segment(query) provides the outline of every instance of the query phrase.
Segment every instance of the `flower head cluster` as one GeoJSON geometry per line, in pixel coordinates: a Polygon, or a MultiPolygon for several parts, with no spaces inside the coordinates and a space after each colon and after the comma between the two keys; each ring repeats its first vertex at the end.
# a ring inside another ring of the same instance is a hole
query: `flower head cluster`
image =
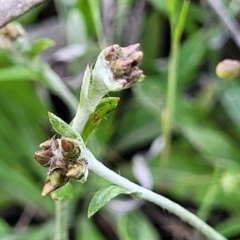
{"type": "Polygon", "coordinates": [[[93,114],[96,109],[102,98],[110,92],[120,91],[124,89],[128,88],[132,86],[136,83],[140,81],[144,80],[145,76],[143,75],[143,71],[139,69],[139,65],[143,57],[143,53],[139,49],[141,44],[136,44],[126,47],[121,47],[118,45],[113,45],[106,48],[99,54],[94,64],[88,66],[85,72],[81,89],[80,98],[80,104],[73,122],[72,126],[77,132],[82,133],[87,122],[91,114],[93,114]]]}
{"type": "Polygon", "coordinates": [[[87,162],[84,158],[81,158],[81,151],[77,144],[75,140],[70,138],[63,138],[59,139],[50,139],[40,144],[41,150],[35,152],[34,157],[38,163],[44,167],[48,167],[49,169],[48,175],[44,186],[42,191],[42,195],[44,196],[53,191],[61,187],[67,183],[71,179],[76,180],[80,180],[81,182],[85,182],[87,178],[88,173],[87,162]]]}
{"type": "Polygon", "coordinates": [[[26,36],[26,34],[24,30],[20,24],[16,23],[9,23],[4,27],[0,29],[0,47],[4,49],[8,49],[12,47],[13,47],[13,45],[18,43],[22,39],[26,36]]]}
{"type": "Polygon", "coordinates": [[[113,45],[103,50],[98,57],[96,62],[93,67],[92,75],[93,79],[93,83],[95,82],[99,82],[104,90],[104,85],[107,92],[116,91],[120,91],[127,88],[131,87],[135,83],[144,79],[143,71],[138,68],[138,64],[139,65],[143,57],[143,53],[139,49],[141,44],[136,44],[126,47],[121,47],[118,45],[113,45]]]}

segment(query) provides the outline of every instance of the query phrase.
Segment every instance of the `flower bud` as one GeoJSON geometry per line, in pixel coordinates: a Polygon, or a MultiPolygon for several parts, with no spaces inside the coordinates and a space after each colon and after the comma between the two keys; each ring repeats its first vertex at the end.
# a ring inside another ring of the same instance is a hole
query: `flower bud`
{"type": "Polygon", "coordinates": [[[233,78],[240,75],[240,61],[227,59],[219,63],[216,68],[216,73],[218,77],[224,79],[228,79],[233,78]]]}
{"type": "Polygon", "coordinates": [[[128,74],[131,70],[132,63],[135,61],[131,59],[125,59],[123,60],[117,60],[112,63],[110,67],[113,72],[113,73],[116,78],[119,77],[124,77],[124,74],[125,76],[127,72],[128,74]]]}
{"type": "Polygon", "coordinates": [[[34,157],[37,162],[44,167],[49,167],[51,162],[51,160],[50,162],[52,155],[53,157],[53,154],[51,150],[41,150],[36,152],[35,151],[34,157]]]}
{"type": "Polygon", "coordinates": [[[60,147],[59,146],[58,141],[55,139],[48,139],[48,140],[44,142],[39,145],[40,147],[41,148],[45,150],[52,148],[54,146],[56,148],[60,147]]]}
{"type": "Polygon", "coordinates": [[[137,68],[139,71],[138,66],[141,61],[143,57],[143,53],[139,50],[140,44],[136,44],[123,48],[118,45],[114,45],[107,48],[100,53],[92,69],[92,89],[90,95],[95,96],[93,91],[97,91],[97,89],[105,95],[109,92],[114,91],[120,91],[127,88],[131,86],[139,80],[139,75],[142,81],[145,76],[138,74],[131,74],[133,68],[137,68]]]}
{"type": "Polygon", "coordinates": [[[13,23],[14,22],[7,24],[7,25],[0,29],[0,47],[4,49],[8,49],[12,47],[22,38],[26,37],[26,33],[25,31],[19,23],[13,23]]]}
{"type": "Polygon", "coordinates": [[[67,172],[66,175],[68,178],[76,180],[80,180],[81,182],[85,182],[87,179],[88,175],[88,171],[87,164],[86,160],[81,160],[70,166],[69,167],[67,172]]]}
{"type": "Polygon", "coordinates": [[[134,52],[128,56],[131,58],[135,61],[135,64],[133,65],[137,65],[142,61],[143,55],[144,54],[140,51],[136,52],[134,52]]]}
{"type": "Polygon", "coordinates": [[[140,44],[138,43],[136,44],[130,45],[126,47],[121,48],[121,54],[123,57],[127,57],[136,52],[139,51],[140,47],[140,44]]]}
{"type": "Polygon", "coordinates": [[[62,138],[61,141],[61,146],[63,151],[62,152],[63,157],[68,158],[66,159],[77,158],[80,154],[80,150],[78,146],[74,143],[74,141],[68,138],[62,138]]]}
{"type": "Polygon", "coordinates": [[[117,56],[115,48],[113,46],[109,46],[111,47],[106,48],[104,54],[105,54],[105,58],[107,61],[111,61],[116,59],[117,56]]]}
{"type": "Polygon", "coordinates": [[[47,178],[47,180],[42,190],[41,196],[45,196],[50,193],[66,184],[67,183],[69,179],[66,176],[66,172],[65,170],[60,168],[57,168],[50,172],[47,178]]]}

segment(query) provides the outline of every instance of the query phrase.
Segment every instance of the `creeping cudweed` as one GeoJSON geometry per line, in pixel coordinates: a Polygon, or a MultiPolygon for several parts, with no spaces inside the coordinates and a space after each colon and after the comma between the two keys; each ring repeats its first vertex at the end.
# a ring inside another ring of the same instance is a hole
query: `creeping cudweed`
{"type": "Polygon", "coordinates": [[[49,169],[46,181],[42,191],[42,195],[44,196],[50,193],[66,184],[70,179],[75,180],[80,180],[81,182],[85,182],[88,175],[87,160],[81,157],[81,151],[75,140],[70,138],[62,138],[60,139],[50,139],[40,144],[41,150],[35,152],[34,157],[38,163],[44,167],[48,167],[49,169]]]}

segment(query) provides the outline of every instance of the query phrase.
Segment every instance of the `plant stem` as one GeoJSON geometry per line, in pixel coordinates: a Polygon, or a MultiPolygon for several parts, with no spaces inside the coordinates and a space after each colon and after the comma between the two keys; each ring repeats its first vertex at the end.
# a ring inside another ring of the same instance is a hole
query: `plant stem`
{"type": "MultiPolygon", "coordinates": [[[[96,101],[90,105],[88,100],[89,86],[90,81],[91,77],[89,68],[87,68],[84,75],[83,82],[80,94],[80,102],[78,106],[75,118],[73,120],[72,125],[72,129],[81,134],[82,134],[85,125],[89,118],[91,114],[95,109],[95,108],[100,101],[103,96],[97,96],[97,99],[92,99],[96,101]]],[[[56,207],[56,212],[55,210],[56,218],[55,239],[56,240],[68,240],[68,226],[67,222],[68,216],[68,209],[69,201],[70,200],[66,199],[63,201],[55,201],[56,207]],[[65,221],[62,219],[65,218],[65,221]]]]}
{"type": "Polygon", "coordinates": [[[218,193],[219,187],[219,178],[220,178],[219,174],[219,170],[216,166],[216,168],[214,172],[212,182],[207,190],[207,191],[202,201],[202,203],[200,207],[197,212],[197,216],[201,218],[201,219],[205,221],[206,220],[211,209],[211,206],[216,197],[218,193]]]}
{"type": "Polygon", "coordinates": [[[101,18],[100,11],[101,13],[101,9],[100,5],[101,1],[88,0],[88,4],[89,2],[91,12],[94,25],[96,33],[100,48],[103,49],[106,47],[106,40],[104,34],[101,18]]]}
{"type": "Polygon", "coordinates": [[[65,201],[55,201],[55,218],[56,216],[55,225],[55,233],[54,240],[67,240],[68,238],[68,207],[69,201],[67,200],[63,200],[65,201]]]}
{"type": "Polygon", "coordinates": [[[91,170],[100,176],[111,182],[128,190],[136,193],[139,198],[147,200],[156,204],[160,206],[164,209],[174,214],[180,218],[184,221],[188,223],[204,235],[209,239],[214,240],[226,240],[226,238],[221,235],[199,218],[195,215],[179,205],[164,197],[142,187],[136,184],[117,174],[111,170],[106,167],[93,156],[91,152],[88,152],[88,162],[89,160],[88,166],[90,170],[91,170]]]}
{"type": "Polygon", "coordinates": [[[167,166],[170,152],[171,144],[171,129],[174,122],[176,95],[177,76],[178,68],[179,45],[182,34],[185,24],[190,2],[189,0],[184,0],[178,19],[176,19],[177,13],[175,4],[177,3],[173,0],[167,0],[168,7],[169,11],[170,24],[171,30],[171,49],[168,68],[168,76],[167,99],[166,109],[162,113],[162,118],[163,134],[165,141],[165,146],[162,153],[161,161],[161,165],[165,167],[167,166]]]}
{"type": "Polygon", "coordinates": [[[177,80],[176,75],[178,63],[178,43],[173,43],[171,49],[170,60],[168,73],[168,78],[167,99],[167,107],[163,113],[162,114],[162,118],[163,120],[162,125],[165,126],[164,132],[165,146],[163,150],[161,162],[161,164],[163,167],[167,166],[170,152],[171,140],[171,130],[173,122],[175,109],[176,82],[177,80]]]}
{"type": "Polygon", "coordinates": [[[198,217],[181,206],[164,197],[142,187],[122,177],[106,167],[93,156],[93,155],[86,147],[81,136],[75,131],[66,123],[62,120],[53,114],[49,112],[49,118],[54,130],[60,134],[66,137],[70,137],[76,139],[81,150],[81,156],[88,160],[88,168],[100,176],[113,183],[121,187],[122,187],[136,195],[138,197],[152,202],[158,205],[179,217],[184,221],[188,223],[193,227],[204,235],[209,239],[216,240],[226,240],[226,238],[221,235],[199,218],[198,217]]]}

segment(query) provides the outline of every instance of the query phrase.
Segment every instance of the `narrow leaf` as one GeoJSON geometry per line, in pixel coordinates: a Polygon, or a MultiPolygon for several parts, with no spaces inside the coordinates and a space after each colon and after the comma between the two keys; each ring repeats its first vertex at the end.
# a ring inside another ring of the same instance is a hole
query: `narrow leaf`
{"type": "Polygon", "coordinates": [[[94,215],[97,211],[105,205],[112,199],[121,194],[129,194],[133,193],[121,187],[115,185],[111,185],[106,187],[105,187],[96,192],[91,201],[88,208],[88,216],[89,218],[94,215]]]}
{"type": "Polygon", "coordinates": [[[41,39],[37,39],[37,40],[33,42],[32,47],[29,53],[30,56],[33,57],[37,56],[39,54],[43,51],[51,47],[55,44],[53,40],[47,38],[43,38],[41,39]]]}
{"type": "Polygon", "coordinates": [[[63,201],[68,199],[72,196],[73,192],[73,186],[68,182],[67,184],[58,189],[51,193],[51,196],[53,200],[58,201],[63,201]]]}
{"type": "Polygon", "coordinates": [[[120,239],[125,239],[150,240],[154,240],[159,239],[158,233],[152,224],[146,216],[139,211],[137,210],[135,211],[130,212],[127,214],[121,214],[118,219],[118,224],[117,224],[119,236],[120,236],[120,239]]]}
{"type": "Polygon", "coordinates": [[[0,71],[0,82],[3,81],[15,81],[32,80],[38,80],[40,77],[38,73],[33,71],[28,68],[24,66],[14,66],[6,68],[1,68],[0,71]]]}
{"type": "Polygon", "coordinates": [[[58,117],[57,116],[50,112],[48,112],[49,119],[52,126],[54,130],[62,136],[66,137],[75,138],[75,139],[79,138],[79,134],[76,133],[68,124],[58,117]]]}
{"type": "Polygon", "coordinates": [[[114,110],[117,106],[119,101],[119,98],[117,97],[106,97],[102,99],[96,108],[95,112],[92,114],[91,115],[84,128],[82,135],[83,140],[86,141],[89,136],[98,125],[102,119],[105,119],[110,112],[114,110]]]}

